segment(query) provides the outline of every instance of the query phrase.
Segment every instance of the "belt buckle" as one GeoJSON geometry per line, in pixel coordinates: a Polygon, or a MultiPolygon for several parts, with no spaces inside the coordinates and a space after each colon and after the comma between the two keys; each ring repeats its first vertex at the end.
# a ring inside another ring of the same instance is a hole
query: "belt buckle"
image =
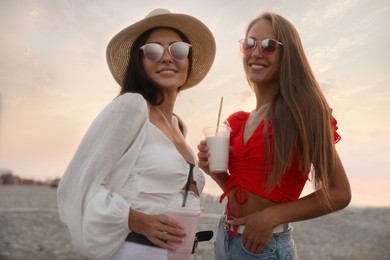
{"type": "Polygon", "coordinates": [[[229,226],[227,220],[227,212],[224,212],[223,216],[220,218],[222,218],[222,222],[224,230],[226,230],[226,232],[229,228],[229,226]]]}

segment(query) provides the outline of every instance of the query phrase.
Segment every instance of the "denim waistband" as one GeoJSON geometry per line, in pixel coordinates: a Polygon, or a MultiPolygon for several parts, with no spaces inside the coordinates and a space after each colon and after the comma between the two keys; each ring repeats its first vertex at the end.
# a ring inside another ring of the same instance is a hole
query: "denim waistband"
{"type": "MultiPolygon", "coordinates": [[[[282,234],[290,230],[291,228],[291,224],[289,223],[283,223],[285,224],[281,224],[274,228],[273,233],[276,234],[282,234]]],[[[223,223],[223,227],[226,231],[229,229],[229,225],[232,232],[236,226],[230,225],[228,224],[227,220],[228,221],[227,213],[225,212],[220,221],[223,223]]],[[[237,233],[242,234],[243,234],[245,227],[245,225],[240,225],[238,228],[238,229],[237,233]]],[[[232,216],[229,218],[233,220],[236,219],[234,216],[232,216]]],[[[287,239],[290,239],[290,237],[287,237],[287,239]]]]}

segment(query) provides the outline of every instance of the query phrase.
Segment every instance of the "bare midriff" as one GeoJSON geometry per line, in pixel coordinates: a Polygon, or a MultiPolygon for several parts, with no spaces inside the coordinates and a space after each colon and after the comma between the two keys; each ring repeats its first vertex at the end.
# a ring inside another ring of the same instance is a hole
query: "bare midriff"
{"type": "Polygon", "coordinates": [[[259,196],[251,192],[247,191],[246,190],[247,195],[247,199],[244,203],[240,204],[237,203],[234,197],[235,189],[237,188],[232,188],[232,189],[229,193],[230,204],[231,208],[231,216],[236,216],[240,215],[240,217],[244,217],[256,212],[264,210],[264,209],[276,204],[275,202],[269,200],[259,196]],[[240,212],[240,214],[237,213],[240,212]]]}

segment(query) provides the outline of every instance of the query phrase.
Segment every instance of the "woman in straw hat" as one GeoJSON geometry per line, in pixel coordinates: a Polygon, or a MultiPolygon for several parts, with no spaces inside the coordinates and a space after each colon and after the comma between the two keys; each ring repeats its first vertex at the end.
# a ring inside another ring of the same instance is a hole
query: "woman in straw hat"
{"type": "MultiPolygon", "coordinates": [[[[297,259],[296,251],[292,236],[292,229],[288,223],[317,217],[344,208],[349,204],[351,197],[349,182],[341,161],[336,151],[335,144],[340,138],[337,132],[336,120],[332,117],[330,108],[314,76],[303,50],[298,32],[290,22],[278,14],[265,13],[255,19],[249,24],[244,39],[240,41],[243,58],[243,65],[249,85],[255,92],[257,104],[252,112],[237,112],[228,117],[227,121],[232,129],[230,140],[229,170],[225,173],[210,174],[223,190],[221,199],[228,198],[226,214],[221,220],[215,244],[215,259],[297,259]],[[299,198],[309,175],[313,169],[313,179],[316,190],[307,196],[299,198]]],[[[208,174],[208,152],[206,143],[202,141],[198,147],[199,165],[208,174]]]]}
{"type": "Polygon", "coordinates": [[[167,259],[167,250],[175,250],[169,242],[181,242],[186,233],[185,228],[171,218],[163,214],[169,200],[185,186],[190,169],[193,173],[190,190],[197,194],[202,191],[205,181],[192,152],[185,141],[185,126],[173,112],[176,98],[179,92],[196,85],[207,75],[215,56],[215,41],[213,35],[205,25],[194,17],[182,14],[172,13],[163,9],[157,9],[148,14],[144,19],[131,25],[120,32],[109,42],[107,49],[107,62],[112,75],[121,87],[120,95],[113,100],[97,117],[87,132],[62,178],[58,190],[58,205],[61,220],[67,225],[74,244],[84,256],[94,259],[167,259]]]}

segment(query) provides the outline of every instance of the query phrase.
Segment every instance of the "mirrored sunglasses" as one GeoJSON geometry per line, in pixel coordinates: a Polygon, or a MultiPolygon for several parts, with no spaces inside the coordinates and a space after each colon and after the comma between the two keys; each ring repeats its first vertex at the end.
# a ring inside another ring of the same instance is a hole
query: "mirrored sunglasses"
{"type": "Polygon", "coordinates": [[[183,42],[176,42],[171,44],[167,47],[163,47],[163,46],[157,43],[149,43],[144,45],[139,49],[143,50],[145,57],[151,61],[156,62],[160,61],[164,54],[165,49],[168,49],[168,52],[173,59],[179,61],[183,60],[188,57],[189,51],[191,45],[187,43],[183,42]]]}
{"type": "Polygon", "coordinates": [[[262,54],[267,55],[269,55],[275,52],[278,46],[279,45],[283,46],[284,45],[280,42],[274,39],[270,39],[258,40],[258,41],[250,37],[242,39],[238,42],[240,42],[241,52],[247,55],[253,53],[257,46],[259,44],[262,54]]]}

